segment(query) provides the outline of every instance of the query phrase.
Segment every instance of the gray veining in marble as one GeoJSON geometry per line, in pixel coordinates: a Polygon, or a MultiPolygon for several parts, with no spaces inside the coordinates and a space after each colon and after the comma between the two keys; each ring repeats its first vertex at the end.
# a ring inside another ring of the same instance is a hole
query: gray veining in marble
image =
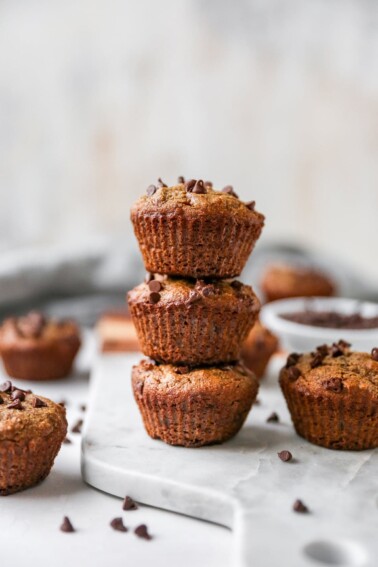
{"type": "Polygon", "coordinates": [[[283,565],[302,567],[314,565],[314,557],[320,565],[360,566],[372,567],[377,565],[378,549],[377,529],[378,513],[377,451],[353,452],[336,452],[316,447],[295,435],[285,404],[277,384],[277,370],[282,361],[277,358],[271,366],[270,374],[262,383],[259,395],[261,404],[254,407],[243,429],[235,439],[222,445],[195,449],[172,447],[149,438],[145,432],[131,392],[130,379],[131,365],[138,360],[137,356],[118,354],[100,356],[95,365],[91,383],[91,396],[82,445],[82,471],[84,479],[96,488],[120,497],[129,494],[140,502],[229,526],[234,532],[233,567],[277,567],[283,565]],[[311,509],[311,514],[295,514],[291,506],[298,497],[311,509]],[[277,456],[277,451],[289,449],[295,458],[294,462],[282,463],[277,456]],[[280,415],[280,423],[267,423],[266,419],[273,410],[280,415]]]}

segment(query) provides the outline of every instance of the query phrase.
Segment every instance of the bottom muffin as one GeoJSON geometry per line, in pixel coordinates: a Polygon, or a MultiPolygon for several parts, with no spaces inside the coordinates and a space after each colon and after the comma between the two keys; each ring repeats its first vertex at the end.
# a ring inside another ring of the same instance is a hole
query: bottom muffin
{"type": "Polygon", "coordinates": [[[288,405],[294,426],[298,434],[314,444],[333,449],[360,450],[378,447],[378,349],[373,349],[372,354],[349,351],[349,345],[343,341],[328,347],[324,345],[317,348],[316,352],[300,355],[294,353],[289,355],[286,366],[280,372],[280,384],[288,405]]]}
{"type": "Polygon", "coordinates": [[[154,439],[160,439],[168,444],[195,447],[223,442],[234,436],[240,430],[257,395],[258,382],[254,375],[241,364],[218,367],[202,368],[177,367],[164,364],[158,365],[152,361],[145,360],[132,368],[132,383],[134,396],[140,410],[147,433],[154,439]]]}
{"type": "Polygon", "coordinates": [[[261,378],[264,374],[271,357],[276,351],[278,347],[278,338],[266,328],[262,326],[258,320],[249,333],[242,347],[241,357],[246,367],[250,369],[258,378],[261,378]]]}
{"type": "Polygon", "coordinates": [[[0,495],[6,495],[29,488],[43,480],[49,473],[66,434],[67,424],[63,407],[45,398],[38,397],[31,393],[14,387],[8,380],[0,388],[0,495]]]}

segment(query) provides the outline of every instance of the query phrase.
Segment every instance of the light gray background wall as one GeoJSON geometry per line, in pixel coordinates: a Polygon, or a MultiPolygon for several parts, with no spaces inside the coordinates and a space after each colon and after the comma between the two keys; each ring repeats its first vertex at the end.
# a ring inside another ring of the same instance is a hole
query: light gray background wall
{"type": "Polygon", "coordinates": [[[378,5],[375,1],[299,0],[63,0],[2,0],[0,7],[0,231],[1,249],[23,245],[66,242],[75,246],[101,236],[128,238],[128,209],[132,201],[159,175],[171,182],[180,174],[211,179],[220,186],[232,183],[243,199],[255,199],[268,218],[264,239],[287,237],[332,252],[378,280],[377,244],[378,236],[378,5]]]}

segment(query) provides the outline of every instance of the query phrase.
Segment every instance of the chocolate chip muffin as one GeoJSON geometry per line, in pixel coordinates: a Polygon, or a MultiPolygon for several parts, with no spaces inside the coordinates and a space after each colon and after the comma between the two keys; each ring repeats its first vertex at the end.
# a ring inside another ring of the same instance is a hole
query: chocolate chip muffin
{"type": "Polygon", "coordinates": [[[210,365],[238,360],[242,344],[258,315],[260,304],[251,287],[243,284],[235,280],[231,282],[219,281],[189,280],[168,278],[164,280],[153,279],[138,286],[128,293],[128,302],[143,353],[157,361],[175,364],[193,365],[210,365]]]}
{"type": "Polygon", "coordinates": [[[328,276],[317,270],[278,264],[268,267],[263,276],[260,285],[262,291],[267,302],[281,299],[297,297],[326,296],[331,296],[335,294],[335,285],[328,276]]]}
{"type": "Polygon", "coordinates": [[[223,442],[234,436],[241,428],[256,397],[258,389],[258,381],[251,372],[241,365],[233,365],[220,367],[202,368],[177,367],[165,364],[157,365],[150,361],[143,361],[138,365],[133,367],[132,376],[132,384],[135,399],[139,407],[147,433],[154,439],[160,439],[168,444],[195,447],[223,442]]]}
{"type": "Polygon", "coordinates": [[[280,383],[297,433],[314,444],[333,449],[360,450],[378,447],[378,349],[374,349],[372,354],[350,351],[347,343],[341,341],[329,347],[322,345],[313,353],[301,355],[294,353],[288,356],[286,365],[280,372],[280,383]]]}
{"type": "Polygon", "coordinates": [[[6,372],[9,376],[21,379],[44,380],[59,378],[67,376],[71,370],[73,362],[81,344],[78,326],[72,321],[64,321],[48,320],[40,313],[34,311],[23,317],[6,319],[0,329],[0,352],[6,372]]]}
{"type": "Polygon", "coordinates": [[[244,363],[258,378],[262,378],[272,355],[277,351],[278,345],[278,338],[272,333],[258,321],[257,321],[249,333],[242,346],[241,357],[244,363]]]}
{"type": "Polygon", "coordinates": [[[209,185],[200,180],[191,180],[169,188],[160,182],[160,186],[150,186],[147,190],[147,195],[141,197],[132,207],[131,217],[146,269],[153,273],[200,278],[206,277],[231,278],[240,274],[263,228],[264,216],[254,209],[254,202],[243,203],[230,186],[221,191],[216,191],[209,185]]]}
{"type": "Polygon", "coordinates": [[[49,473],[67,431],[67,425],[64,408],[45,398],[35,395],[28,391],[15,388],[9,380],[0,386],[0,495],[6,495],[29,488],[43,480],[49,473]]]}

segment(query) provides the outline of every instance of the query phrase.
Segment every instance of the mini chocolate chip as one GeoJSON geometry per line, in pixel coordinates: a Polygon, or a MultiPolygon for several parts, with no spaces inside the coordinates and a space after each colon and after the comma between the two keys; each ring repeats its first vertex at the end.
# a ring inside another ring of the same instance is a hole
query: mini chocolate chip
{"type": "Polygon", "coordinates": [[[230,285],[231,285],[231,287],[238,291],[239,291],[243,288],[243,284],[239,281],[237,280],[233,280],[230,285]]]}
{"type": "Polygon", "coordinates": [[[371,352],[371,356],[373,360],[378,362],[378,348],[373,348],[371,352]]]}
{"type": "Polygon", "coordinates": [[[159,176],[158,180],[159,186],[162,187],[167,187],[167,185],[163,182],[161,178],[159,176]]]}
{"type": "Polygon", "coordinates": [[[154,280],[155,275],[149,272],[147,272],[145,278],[145,283],[148,284],[149,284],[150,281],[154,280]]]}
{"type": "Polygon", "coordinates": [[[72,444],[72,441],[67,437],[65,437],[64,441],[63,439],[63,444],[72,444]]]}
{"type": "Polygon", "coordinates": [[[289,368],[290,366],[294,366],[299,360],[301,356],[297,353],[293,352],[294,353],[289,354],[286,362],[286,368],[289,368]]]}
{"type": "Polygon", "coordinates": [[[331,391],[336,393],[340,393],[343,389],[343,381],[339,378],[332,378],[323,382],[322,381],[322,385],[326,390],[331,391]]]}
{"type": "Polygon", "coordinates": [[[178,183],[180,184],[184,184],[185,182],[185,178],[183,176],[179,176],[178,179],[178,183]]]}
{"type": "Polygon", "coordinates": [[[65,516],[61,525],[60,528],[61,531],[66,533],[70,533],[75,532],[75,530],[70,520],[67,516],[65,516]]]}
{"type": "Polygon", "coordinates": [[[125,496],[123,503],[122,508],[124,511],[128,511],[137,510],[138,508],[138,507],[135,501],[129,496],[125,496]]]}
{"type": "Polygon", "coordinates": [[[216,289],[214,285],[212,284],[210,284],[203,287],[201,291],[203,296],[208,297],[216,294],[216,289]]]}
{"type": "Polygon", "coordinates": [[[302,375],[300,370],[298,367],[294,366],[290,366],[287,370],[287,375],[290,381],[295,381],[302,375]]]}
{"type": "Polygon", "coordinates": [[[190,179],[192,180],[188,180],[185,184],[185,188],[187,192],[192,192],[193,189],[196,184],[196,180],[194,179],[190,179]]]}
{"type": "Polygon", "coordinates": [[[187,301],[188,304],[192,304],[200,300],[201,299],[201,295],[197,292],[193,290],[193,291],[190,292],[189,297],[187,301]]]}
{"type": "Polygon", "coordinates": [[[206,181],[204,182],[205,186],[212,188],[213,187],[213,183],[210,181],[206,181]]]}
{"type": "Polygon", "coordinates": [[[10,399],[15,400],[17,399],[21,401],[25,400],[25,393],[22,391],[18,389],[16,389],[12,392],[11,397],[12,398],[10,399]]]}
{"type": "Polygon", "coordinates": [[[317,352],[321,354],[324,358],[325,357],[329,354],[329,349],[328,345],[324,344],[317,347],[316,348],[317,352]]]}
{"type": "Polygon", "coordinates": [[[317,367],[321,366],[324,359],[324,356],[319,352],[313,356],[313,357],[310,363],[311,368],[313,369],[317,367]]]}
{"type": "Polygon", "coordinates": [[[279,421],[279,417],[277,413],[276,412],[272,412],[270,416],[268,417],[266,421],[269,423],[278,423],[279,421]]]}
{"type": "Polygon", "coordinates": [[[152,196],[157,190],[157,188],[156,186],[151,184],[152,185],[149,185],[146,191],[146,192],[148,196],[152,196]]]}
{"type": "Polygon", "coordinates": [[[238,196],[235,192],[233,188],[234,187],[230,185],[226,185],[222,190],[223,193],[230,195],[236,198],[238,198],[238,196]]]}
{"type": "Polygon", "coordinates": [[[255,203],[256,205],[255,201],[248,201],[250,202],[246,202],[245,205],[249,210],[254,211],[255,209],[255,203]]]}
{"type": "Polygon", "coordinates": [[[6,393],[12,391],[13,387],[11,382],[9,381],[5,381],[0,387],[0,392],[2,392],[6,393]]]}
{"type": "Polygon", "coordinates": [[[291,452],[287,450],[284,450],[278,453],[277,454],[281,461],[286,462],[288,462],[292,460],[292,456],[291,452]]]}
{"type": "Polygon", "coordinates": [[[79,409],[83,412],[85,412],[87,408],[85,404],[81,404],[79,407],[79,409]]]}
{"type": "Polygon", "coordinates": [[[254,402],[253,401],[253,405],[257,405],[257,406],[261,405],[261,402],[259,398],[256,398],[254,402]]]}
{"type": "Polygon", "coordinates": [[[58,402],[58,405],[63,406],[61,407],[66,407],[67,403],[67,401],[65,400],[60,400],[62,401],[58,402]]]}
{"type": "Polygon", "coordinates": [[[190,368],[189,366],[181,366],[179,367],[175,367],[174,372],[177,374],[181,375],[189,373],[191,369],[190,368]]]}
{"type": "Polygon", "coordinates": [[[35,397],[33,401],[33,407],[36,408],[47,407],[47,405],[44,401],[39,398],[35,397]]]}
{"type": "Polygon", "coordinates": [[[207,192],[203,182],[203,180],[198,180],[192,190],[193,193],[198,194],[204,194],[207,192]]]}
{"type": "Polygon", "coordinates": [[[11,409],[22,410],[24,409],[22,405],[20,400],[18,399],[17,399],[11,403],[7,405],[7,409],[11,409]]]}
{"type": "Polygon", "coordinates": [[[118,518],[114,518],[110,523],[110,525],[115,531],[126,532],[129,530],[124,526],[123,519],[120,517],[116,517],[118,518]]]}
{"type": "Polygon", "coordinates": [[[143,539],[150,540],[152,539],[152,537],[148,532],[147,526],[145,524],[141,524],[135,528],[134,532],[138,537],[143,539]]]}
{"type": "Polygon", "coordinates": [[[297,499],[294,503],[293,505],[293,509],[295,512],[302,513],[308,513],[309,511],[307,507],[301,500],[297,499]]]}
{"type": "Polygon", "coordinates": [[[348,349],[351,345],[345,341],[339,339],[338,343],[334,343],[331,347],[331,356],[334,357],[338,357],[344,355],[348,349]]]}
{"type": "Polygon", "coordinates": [[[151,292],[149,295],[149,302],[153,304],[155,304],[159,302],[161,298],[160,294],[156,292],[151,292]]]}
{"type": "Polygon", "coordinates": [[[152,292],[158,292],[162,289],[162,285],[160,281],[156,280],[153,280],[148,283],[149,290],[152,292]]]}
{"type": "Polygon", "coordinates": [[[80,434],[82,429],[83,421],[82,419],[78,419],[74,425],[71,429],[71,432],[80,434]]]}

